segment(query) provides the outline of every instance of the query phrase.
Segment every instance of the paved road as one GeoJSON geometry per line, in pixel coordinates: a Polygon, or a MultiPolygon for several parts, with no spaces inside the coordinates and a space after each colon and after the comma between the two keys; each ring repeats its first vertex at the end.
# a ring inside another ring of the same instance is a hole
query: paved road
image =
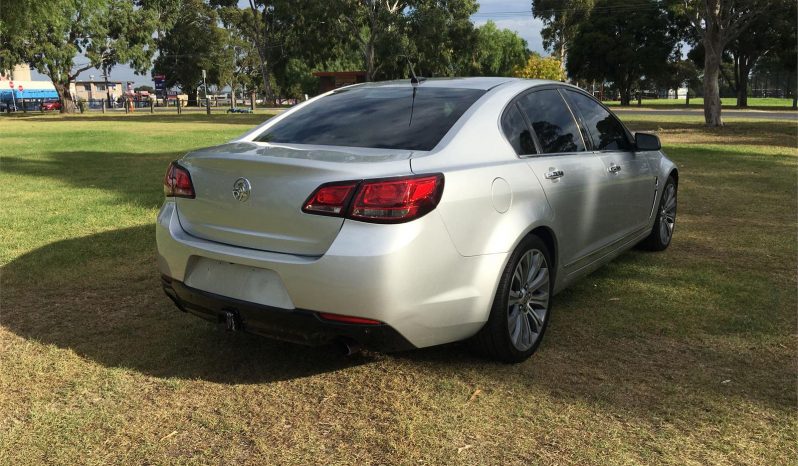
{"type": "MultiPolygon", "coordinates": [[[[798,112],[792,111],[771,111],[749,110],[722,110],[722,117],[737,118],[768,119],[791,120],[798,121],[798,112]]],[[[612,107],[613,112],[620,114],[643,115],[664,115],[679,116],[702,116],[704,112],[700,109],[687,109],[681,110],[677,109],[669,110],[642,110],[614,107],[612,107]]]]}

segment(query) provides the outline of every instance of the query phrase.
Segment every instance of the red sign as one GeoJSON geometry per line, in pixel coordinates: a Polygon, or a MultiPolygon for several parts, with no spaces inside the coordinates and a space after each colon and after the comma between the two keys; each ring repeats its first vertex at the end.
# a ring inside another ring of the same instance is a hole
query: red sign
{"type": "Polygon", "coordinates": [[[19,85],[18,88],[18,89],[21,93],[23,90],[23,85],[19,85]]]}

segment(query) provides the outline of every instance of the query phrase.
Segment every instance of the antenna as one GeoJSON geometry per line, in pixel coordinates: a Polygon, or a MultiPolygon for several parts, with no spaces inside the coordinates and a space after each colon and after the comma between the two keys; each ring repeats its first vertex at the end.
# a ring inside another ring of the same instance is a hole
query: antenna
{"type": "Polygon", "coordinates": [[[415,88],[426,79],[422,77],[420,79],[415,73],[414,69],[409,56],[403,55],[405,59],[409,69],[411,77],[410,84],[415,88]]]}
{"type": "Polygon", "coordinates": [[[411,109],[409,121],[408,126],[412,126],[412,121],[414,110],[414,105],[417,89],[420,83],[426,79],[424,78],[419,78],[415,73],[410,58],[406,55],[402,55],[405,59],[407,63],[411,76],[411,85],[413,89],[411,104],[411,109]]]}

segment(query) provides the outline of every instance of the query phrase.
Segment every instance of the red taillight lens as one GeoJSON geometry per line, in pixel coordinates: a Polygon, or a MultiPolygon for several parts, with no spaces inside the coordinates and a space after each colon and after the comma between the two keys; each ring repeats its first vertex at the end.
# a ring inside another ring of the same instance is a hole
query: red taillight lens
{"type": "Polygon", "coordinates": [[[192,181],[189,172],[175,162],[172,162],[168,168],[164,180],[164,194],[168,197],[175,197],[194,198],[195,194],[192,181]]]}
{"type": "Polygon", "coordinates": [[[423,216],[436,207],[442,195],[444,178],[442,174],[436,174],[390,179],[341,182],[323,185],[314,192],[304,204],[303,212],[325,215],[339,216],[372,223],[402,223],[423,216]]]}
{"type": "Polygon", "coordinates": [[[443,175],[438,175],[407,178],[394,180],[368,181],[363,182],[354,200],[350,215],[353,219],[386,223],[397,223],[417,218],[427,213],[435,208],[440,200],[443,184],[443,175]]]}
{"type": "Polygon", "coordinates": [[[352,316],[343,315],[328,313],[319,313],[318,316],[325,320],[351,324],[370,325],[380,325],[383,323],[376,320],[352,316]]]}
{"type": "Polygon", "coordinates": [[[357,186],[357,182],[350,182],[346,183],[340,183],[323,185],[316,190],[305,203],[302,210],[305,212],[326,215],[340,216],[344,211],[351,198],[351,196],[357,186]]]}

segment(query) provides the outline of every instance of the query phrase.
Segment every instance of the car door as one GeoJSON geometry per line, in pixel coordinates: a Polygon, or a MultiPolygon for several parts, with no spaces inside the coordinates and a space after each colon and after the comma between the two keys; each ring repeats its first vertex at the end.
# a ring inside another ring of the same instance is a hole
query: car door
{"type": "Polygon", "coordinates": [[[528,140],[528,144],[534,144],[535,152],[522,154],[541,184],[554,214],[552,226],[558,239],[559,260],[565,269],[602,246],[605,241],[596,231],[602,215],[602,207],[599,203],[599,194],[607,180],[601,160],[587,149],[575,118],[556,88],[552,87],[529,92],[517,98],[506,113],[523,117],[527,134],[518,138],[528,140]]]}
{"type": "Polygon", "coordinates": [[[621,122],[609,111],[589,95],[572,89],[563,89],[562,91],[587,133],[594,153],[601,161],[608,175],[610,183],[602,198],[603,207],[606,214],[601,218],[599,227],[612,241],[621,239],[642,229],[648,225],[656,189],[656,178],[649,165],[647,157],[636,155],[633,140],[621,122]]]}

